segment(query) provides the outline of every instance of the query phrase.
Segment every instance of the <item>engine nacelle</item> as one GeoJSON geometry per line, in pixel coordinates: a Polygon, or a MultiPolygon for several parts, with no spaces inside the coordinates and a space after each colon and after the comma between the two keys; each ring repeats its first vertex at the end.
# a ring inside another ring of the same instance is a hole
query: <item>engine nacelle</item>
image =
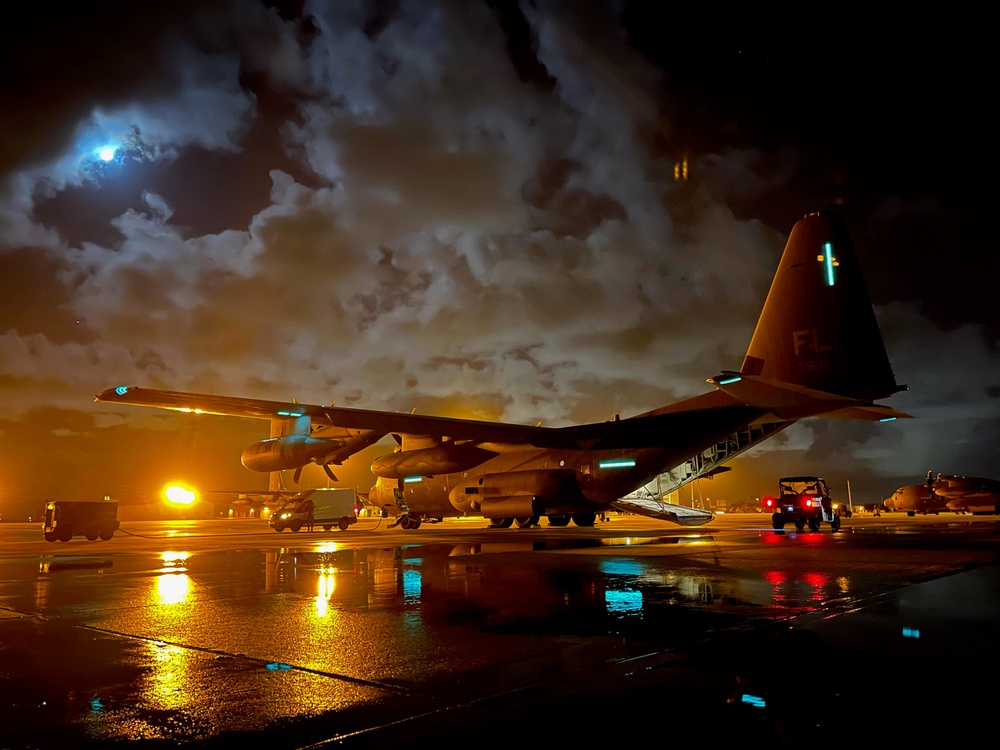
{"type": "Polygon", "coordinates": [[[493,451],[479,447],[470,443],[445,442],[429,448],[399,452],[380,457],[371,464],[371,471],[378,477],[389,479],[397,479],[415,476],[430,476],[465,471],[479,465],[498,454],[493,451]]]}
{"type": "Polygon", "coordinates": [[[327,463],[327,457],[335,453],[343,447],[343,441],[318,438],[307,435],[288,435],[283,437],[271,438],[255,443],[244,450],[241,457],[242,465],[251,470],[261,472],[272,472],[298,468],[311,462],[327,463]]]}

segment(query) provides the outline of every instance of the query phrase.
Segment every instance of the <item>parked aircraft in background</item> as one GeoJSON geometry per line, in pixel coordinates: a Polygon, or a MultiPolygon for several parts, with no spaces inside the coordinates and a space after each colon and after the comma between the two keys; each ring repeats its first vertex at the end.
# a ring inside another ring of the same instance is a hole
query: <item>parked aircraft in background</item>
{"type": "MultiPolygon", "coordinates": [[[[828,417],[883,421],[905,416],[874,402],[906,388],[895,381],[850,238],[837,217],[818,212],[799,221],[792,230],[740,371],[725,371],[709,379],[715,390],[629,418],[557,428],[148,389],[128,386],[108,389],[94,397],[102,402],[271,420],[270,437],[244,450],[243,465],[259,472],[275,472],[317,463],[328,469],[391,434],[399,446],[375,460],[370,468],[378,479],[366,499],[407,530],[451,516],[479,515],[496,527],[533,526],[544,515],[551,526],[591,526],[599,513],[668,470],[686,462],[695,467],[691,480],[718,470],[697,460],[704,450],[752,434],[744,449],[805,417],[828,417]]],[[[654,502],[652,506],[630,505],[629,510],[684,524],[705,524],[712,513],[654,502]]]]}
{"type": "Polygon", "coordinates": [[[901,487],[885,500],[885,506],[891,510],[906,512],[910,516],[917,514],[933,514],[950,511],[960,513],[983,514],[1000,514],[1000,481],[988,478],[938,474],[937,477],[921,485],[912,485],[901,487]]]}

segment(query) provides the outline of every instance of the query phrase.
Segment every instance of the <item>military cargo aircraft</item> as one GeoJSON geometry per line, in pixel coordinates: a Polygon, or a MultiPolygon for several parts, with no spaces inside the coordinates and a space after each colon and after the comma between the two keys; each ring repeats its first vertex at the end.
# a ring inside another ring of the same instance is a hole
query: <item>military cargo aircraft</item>
{"type": "Polygon", "coordinates": [[[937,474],[936,478],[930,479],[923,484],[899,487],[884,503],[890,510],[906,512],[910,517],[919,514],[935,514],[949,511],[963,514],[967,513],[981,515],[1000,514],[1000,481],[982,477],[937,474]]]}
{"type": "MultiPolygon", "coordinates": [[[[713,446],[739,443],[746,448],[803,418],[824,417],[885,421],[906,415],[874,402],[906,388],[896,383],[849,235],[839,218],[827,212],[805,216],[792,229],[741,368],[722,372],[708,379],[712,391],[630,417],[566,427],[548,427],[150,389],[131,386],[112,387],[94,397],[99,402],[271,420],[270,437],[248,447],[241,458],[245,467],[262,472],[277,472],[319,463],[335,479],[331,467],[392,434],[399,447],[375,459],[370,468],[378,479],[366,498],[405,530],[453,516],[482,516],[494,527],[533,527],[543,515],[551,526],[592,526],[597,515],[663,473],[684,463],[694,467],[689,480],[719,470],[694,459],[713,446]]],[[[653,507],[629,506],[630,510],[683,524],[697,525],[711,520],[711,513],[656,502],[653,507]]]]}

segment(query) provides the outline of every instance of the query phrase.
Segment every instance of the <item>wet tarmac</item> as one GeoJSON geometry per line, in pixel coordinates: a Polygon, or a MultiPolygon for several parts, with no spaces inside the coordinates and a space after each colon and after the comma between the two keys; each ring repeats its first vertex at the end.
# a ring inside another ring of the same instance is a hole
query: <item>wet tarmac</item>
{"type": "Polygon", "coordinates": [[[991,729],[999,691],[993,678],[1000,656],[996,635],[1000,616],[1000,519],[995,517],[851,518],[840,533],[774,533],[761,515],[724,517],[696,530],[626,515],[589,529],[485,529],[480,521],[455,521],[407,532],[365,520],[348,531],[277,534],[255,520],[126,523],[112,541],[45,543],[36,524],[0,524],[0,748],[152,746],[393,747],[457,741],[483,743],[700,741],[818,747],[879,740],[928,742],[991,729]]]}

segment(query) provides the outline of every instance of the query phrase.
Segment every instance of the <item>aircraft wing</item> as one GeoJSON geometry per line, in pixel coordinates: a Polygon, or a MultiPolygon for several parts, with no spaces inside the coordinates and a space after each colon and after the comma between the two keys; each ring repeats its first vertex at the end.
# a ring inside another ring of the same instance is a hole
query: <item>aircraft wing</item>
{"type": "Polygon", "coordinates": [[[383,411],[286,402],[120,386],[98,393],[94,399],[99,402],[160,408],[191,413],[273,419],[309,416],[313,424],[370,430],[383,435],[392,433],[441,436],[480,443],[498,443],[519,444],[551,449],[602,449],[673,445],[681,447],[726,434],[750,422],[762,413],[760,409],[737,403],[726,396],[722,402],[707,408],[696,400],[690,409],[643,415],[628,419],[559,428],[554,428],[383,411]]]}
{"type": "Polygon", "coordinates": [[[190,413],[269,419],[277,419],[309,416],[313,424],[358,429],[372,430],[383,435],[393,433],[446,436],[452,439],[539,445],[546,447],[575,447],[565,438],[556,438],[554,429],[511,424],[392,412],[213,395],[120,386],[95,395],[95,400],[101,402],[153,407],[190,413]]]}

